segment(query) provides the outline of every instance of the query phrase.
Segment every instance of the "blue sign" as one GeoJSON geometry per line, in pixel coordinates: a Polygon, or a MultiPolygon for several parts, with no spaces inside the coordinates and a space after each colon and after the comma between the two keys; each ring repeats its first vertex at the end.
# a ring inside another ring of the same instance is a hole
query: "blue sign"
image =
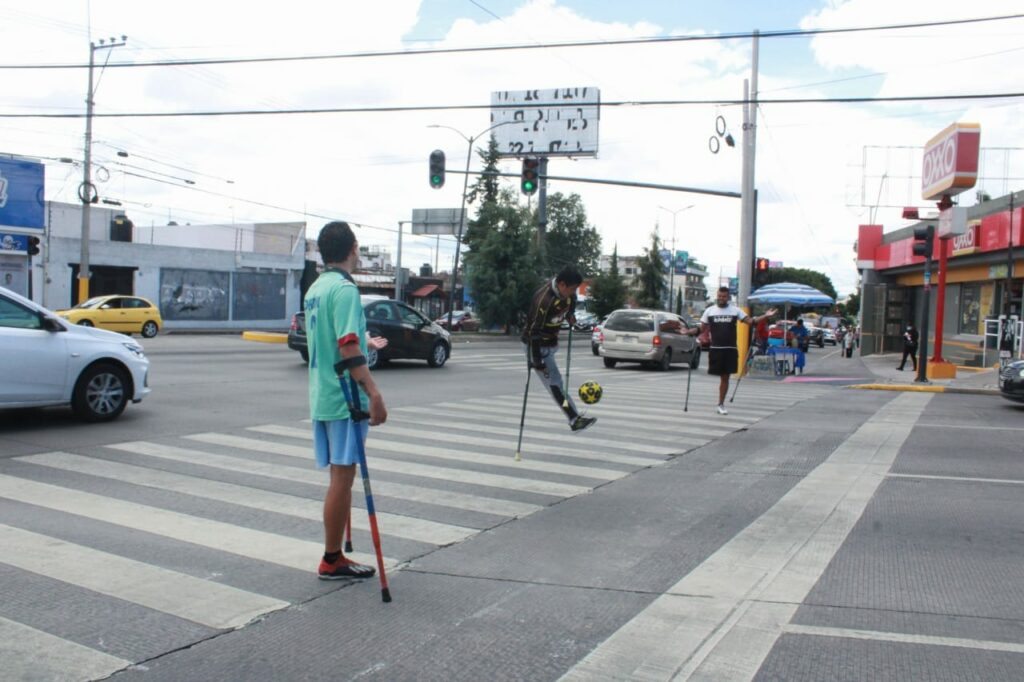
{"type": "Polygon", "coordinates": [[[0,254],[13,255],[27,255],[28,247],[28,236],[24,235],[5,233],[0,233],[0,254]]]}
{"type": "Polygon", "coordinates": [[[0,226],[43,229],[45,225],[44,214],[44,167],[42,163],[10,159],[0,159],[0,226]]]}
{"type": "Polygon", "coordinates": [[[676,252],[674,268],[676,274],[686,274],[689,257],[688,251],[677,250],[676,252]]]}

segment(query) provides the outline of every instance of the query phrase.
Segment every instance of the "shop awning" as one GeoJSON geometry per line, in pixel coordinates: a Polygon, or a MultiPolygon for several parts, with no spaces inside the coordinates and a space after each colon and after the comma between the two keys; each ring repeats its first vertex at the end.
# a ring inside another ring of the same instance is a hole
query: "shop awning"
{"type": "Polygon", "coordinates": [[[427,297],[440,288],[437,284],[428,284],[419,288],[409,295],[413,298],[423,298],[427,297]]]}

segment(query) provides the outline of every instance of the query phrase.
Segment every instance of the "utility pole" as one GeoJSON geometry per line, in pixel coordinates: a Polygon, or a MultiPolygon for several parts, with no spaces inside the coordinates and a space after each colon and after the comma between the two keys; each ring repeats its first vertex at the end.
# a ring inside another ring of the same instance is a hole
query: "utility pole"
{"type": "MultiPolygon", "coordinates": [[[[676,264],[676,218],[679,213],[691,208],[695,205],[692,204],[674,211],[663,206],[659,206],[660,209],[672,214],[673,218],[672,229],[672,242],[670,260],[669,302],[668,308],[671,309],[674,304],[675,291],[674,290],[674,272],[676,264]]],[[[685,279],[684,281],[684,290],[685,288],[685,279]]]]}
{"type": "Polygon", "coordinates": [[[743,132],[743,153],[741,225],[737,304],[740,308],[746,308],[751,286],[754,253],[755,231],[754,217],[755,213],[755,169],[756,129],[758,86],[758,65],[759,31],[755,30],[753,34],[752,57],[752,72],[750,82],[744,80],[743,132]]]}
{"type": "Polygon", "coordinates": [[[108,41],[101,39],[96,43],[90,42],[86,122],[84,149],[83,180],[78,193],[82,203],[81,238],[81,252],[79,270],[78,302],[83,302],[89,298],[89,280],[91,275],[89,267],[89,251],[91,206],[99,196],[91,178],[91,161],[92,123],[94,103],[94,77],[95,55],[98,50],[109,50],[126,44],[127,37],[122,35],[119,41],[112,37],[108,41]]]}
{"type": "Polygon", "coordinates": [[[402,255],[402,251],[403,225],[410,221],[398,221],[398,243],[395,273],[395,299],[402,302],[403,288],[402,255]]]}

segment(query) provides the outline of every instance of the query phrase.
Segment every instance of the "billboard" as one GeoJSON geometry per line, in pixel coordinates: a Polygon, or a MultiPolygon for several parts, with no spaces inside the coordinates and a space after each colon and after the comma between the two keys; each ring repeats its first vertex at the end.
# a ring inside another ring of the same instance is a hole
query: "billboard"
{"type": "Polygon", "coordinates": [[[600,93],[597,87],[573,87],[516,91],[499,91],[491,93],[491,121],[495,126],[493,132],[501,155],[507,157],[538,156],[595,156],[598,152],[598,126],[600,115],[600,93]]]}
{"type": "Polygon", "coordinates": [[[0,158],[0,226],[37,229],[41,230],[45,227],[44,210],[44,167],[42,163],[32,161],[0,158]]]}

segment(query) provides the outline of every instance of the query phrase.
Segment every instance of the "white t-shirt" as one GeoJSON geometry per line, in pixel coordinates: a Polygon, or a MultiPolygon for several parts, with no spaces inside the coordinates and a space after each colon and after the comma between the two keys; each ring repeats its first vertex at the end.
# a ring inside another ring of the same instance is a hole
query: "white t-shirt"
{"type": "Polygon", "coordinates": [[[722,348],[737,349],[737,341],[736,326],[738,321],[746,320],[750,317],[741,309],[734,305],[730,304],[724,307],[712,306],[705,309],[701,318],[701,323],[710,325],[711,349],[722,348]]]}

